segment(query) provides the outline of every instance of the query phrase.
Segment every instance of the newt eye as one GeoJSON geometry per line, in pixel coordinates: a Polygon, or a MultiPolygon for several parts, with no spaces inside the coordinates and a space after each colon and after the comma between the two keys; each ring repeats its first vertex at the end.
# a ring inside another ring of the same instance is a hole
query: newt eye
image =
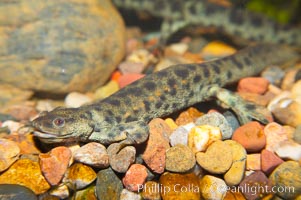
{"type": "Polygon", "coordinates": [[[65,120],[63,118],[59,117],[60,118],[56,118],[53,120],[53,124],[58,127],[63,127],[65,123],[65,120]]]}

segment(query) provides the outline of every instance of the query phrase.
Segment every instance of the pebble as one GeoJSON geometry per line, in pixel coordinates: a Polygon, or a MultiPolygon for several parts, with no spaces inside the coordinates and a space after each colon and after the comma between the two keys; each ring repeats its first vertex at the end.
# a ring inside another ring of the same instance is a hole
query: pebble
{"type": "Polygon", "coordinates": [[[5,121],[4,121],[1,126],[2,127],[6,127],[10,130],[10,134],[11,133],[19,132],[17,131],[23,126],[25,125],[23,124],[15,121],[9,120],[5,121]]]}
{"type": "Polygon", "coordinates": [[[268,124],[267,124],[264,129],[264,133],[266,137],[266,145],[265,149],[270,151],[274,153],[277,147],[281,142],[289,140],[288,139],[288,137],[284,128],[279,124],[275,122],[273,122],[268,124]]]}
{"type": "Polygon", "coordinates": [[[298,73],[298,69],[292,69],[294,68],[287,70],[287,72],[286,72],[284,77],[282,81],[281,88],[284,90],[290,90],[295,82],[296,82],[296,76],[298,73]]]}
{"type": "Polygon", "coordinates": [[[204,151],[208,148],[208,146],[214,142],[214,141],[221,140],[222,138],[221,132],[219,128],[208,125],[203,125],[199,126],[195,126],[194,128],[192,128],[188,135],[188,146],[192,149],[194,153],[204,151]]]}
{"type": "Polygon", "coordinates": [[[48,182],[52,185],[56,185],[60,182],[64,175],[68,167],[69,162],[72,156],[72,153],[70,149],[66,147],[62,146],[54,148],[48,153],[42,154],[39,154],[39,157],[40,161],[39,161],[42,172],[48,182]]]}
{"type": "Polygon", "coordinates": [[[105,98],[111,95],[119,90],[119,86],[117,82],[118,81],[112,80],[110,81],[105,85],[97,89],[94,94],[94,99],[100,100],[105,98]]]}
{"type": "Polygon", "coordinates": [[[230,190],[228,191],[227,192],[223,200],[246,200],[242,193],[240,192],[233,192],[230,190]]]}
{"type": "Polygon", "coordinates": [[[247,92],[259,94],[262,94],[266,92],[268,88],[269,82],[267,79],[260,77],[249,77],[245,78],[239,80],[237,91],[240,92],[247,92]]]}
{"type": "Polygon", "coordinates": [[[269,179],[273,185],[279,187],[279,191],[277,193],[278,196],[284,199],[294,199],[299,195],[301,194],[301,168],[298,162],[294,161],[286,161],[279,165],[272,173],[269,177],[269,179]],[[294,188],[293,192],[292,188],[294,188]]]}
{"type": "Polygon", "coordinates": [[[111,168],[107,168],[98,172],[97,176],[96,189],[96,194],[98,199],[105,200],[119,199],[122,191],[123,190],[123,186],[121,181],[111,168]]]}
{"type": "Polygon", "coordinates": [[[196,119],[203,115],[204,114],[200,112],[196,109],[192,107],[191,107],[186,110],[180,113],[178,117],[177,117],[175,121],[178,126],[184,125],[188,124],[192,122],[195,122],[196,119]]]}
{"type": "Polygon", "coordinates": [[[49,194],[53,196],[58,197],[61,199],[65,199],[69,197],[70,193],[67,185],[63,184],[62,184],[58,186],[57,186],[50,191],[49,190],[49,194]]]}
{"type": "Polygon", "coordinates": [[[186,43],[180,42],[182,43],[174,43],[170,45],[166,48],[168,50],[169,49],[179,55],[183,55],[188,49],[188,44],[186,43]]]}
{"type": "Polygon", "coordinates": [[[246,198],[246,199],[251,200],[261,199],[262,197],[266,196],[271,189],[272,185],[271,182],[262,171],[255,171],[250,175],[245,177],[239,185],[241,188],[245,188],[242,192],[246,198]]]}
{"type": "Polygon", "coordinates": [[[264,149],[261,153],[261,169],[264,173],[268,175],[279,165],[284,162],[284,161],[275,154],[272,152],[268,150],[264,149]]]}
{"type": "Polygon", "coordinates": [[[146,75],[142,74],[128,73],[130,74],[125,74],[121,76],[118,80],[119,89],[120,88],[122,88],[141,78],[145,76],[146,75]]]}
{"type": "Polygon", "coordinates": [[[261,154],[257,153],[255,154],[248,154],[247,156],[246,169],[249,170],[261,170],[261,154]]]}
{"type": "Polygon", "coordinates": [[[294,84],[291,89],[292,97],[296,100],[300,102],[299,100],[301,100],[301,91],[300,93],[301,87],[301,80],[299,80],[295,83],[294,84]]]}
{"type": "Polygon", "coordinates": [[[114,143],[110,145],[107,150],[109,157],[109,162],[112,169],[120,173],[124,173],[128,170],[129,166],[135,162],[136,151],[135,147],[131,146],[127,146],[119,150],[119,145],[118,143],[114,143]]]}
{"type": "Polygon", "coordinates": [[[165,121],[169,126],[172,130],[174,130],[178,128],[178,126],[172,118],[166,118],[165,121]]]}
{"type": "Polygon", "coordinates": [[[87,186],[91,183],[96,179],[96,174],[92,168],[88,166],[81,163],[75,163],[70,167],[69,167],[63,179],[63,182],[66,183],[70,183],[77,189],[82,189],[87,186]]]}
{"type": "Polygon", "coordinates": [[[144,70],[146,66],[142,63],[134,62],[123,62],[119,64],[118,68],[122,74],[130,74],[132,73],[137,74],[141,74],[144,70]]]}
{"type": "Polygon", "coordinates": [[[50,187],[50,186],[42,174],[41,170],[40,169],[39,163],[28,159],[19,159],[7,170],[0,175],[0,184],[16,184],[25,186],[29,188],[36,194],[41,194],[47,191],[50,187]]]}
{"type": "Polygon", "coordinates": [[[272,84],[278,86],[279,86],[285,74],[284,70],[277,66],[270,66],[272,67],[267,67],[261,74],[262,77],[267,80],[272,84]]]}
{"type": "Polygon", "coordinates": [[[201,152],[196,153],[196,159],[199,165],[204,169],[211,173],[216,174],[222,174],[229,170],[232,164],[233,157],[232,156],[232,150],[228,144],[222,141],[216,140],[218,141],[213,142],[208,148],[205,153],[201,152]]]}
{"type": "Polygon", "coordinates": [[[84,94],[77,92],[73,92],[69,93],[66,97],[64,102],[67,108],[68,107],[73,108],[77,108],[83,105],[91,102],[92,100],[91,98],[84,94]]]}
{"type": "Polygon", "coordinates": [[[161,199],[160,194],[160,184],[154,181],[147,181],[144,185],[143,189],[138,191],[139,192],[141,192],[141,195],[143,199],[154,200],[159,200],[161,199]]]}
{"type": "Polygon", "coordinates": [[[236,129],[232,137],[232,140],[236,141],[242,145],[247,151],[247,152],[254,153],[259,152],[265,147],[266,143],[266,137],[264,133],[263,128],[258,122],[254,121],[252,121],[236,129]]]}
{"type": "Polygon", "coordinates": [[[278,144],[280,145],[276,147],[275,152],[279,157],[286,160],[287,159],[298,161],[301,159],[301,145],[291,140],[287,140],[289,141],[284,141],[278,144]]]}
{"type": "Polygon", "coordinates": [[[225,117],[221,114],[217,112],[212,112],[198,118],[195,123],[197,125],[210,125],[215,127],[219,127],[220,130],[222,135],[222,139],[225,140],[231,138],[233,133],[232,127],[229,124],[225,117]]]}
{"type": "MultiPolygon", "coordinates": [[[[233,134],[234,131],[239,127],[240,127],[239,121],[238,120],[235,115],[236,114],[231,113],[233,112],[227,111],[223,113],[223,115],[226,119],[229,125],[232,129],[232,135],[233,134]]],[[[223,136],[223,132],[222,130],[222,134],[223,136]]],[[[231,134],[231,138],[232,136],[231,134]]],[[[223,137],[225,137],[224,135],[223,137]]]]}
{"type": "Polygon", "coordinates": [[[166,172],[162,175],[161,175],[159,180],[160,186],[160,191],[162,199],[163,200],[187,200],[185,199],[194,200],[199,200],[201,196],[200,193],[199,179],[194,173],[182,174],[166,172]]]}
{"type": "Polygon", "coordinates": [[[293,140],[298,143],[301,144],[301,125],[298,125],[295,130],[293,134],[293,140]]]}
{"type": "Polygon", "coordinates": [[[226,183],[222,179],[209,175],[205,175],[200,181],[200,185],[202,197],[206,200],[223,200],[225,196],[227,191],[227,187],[226,183]]]}
{"type": "Polygon", "coordinates": [[[188,145],[188,136],[189,132],[183,127],[181,126],[179,127],[173,131],[169,138],[170,140],[171,147],[172,146],[174,146],[178,144],[188,145]]]}
{"type": "MultiPolygon", "coordinates": [[[[156,64],[154,72],[155,71],[159,71],[165,69],[169,67],[177,64],[181,64],[188,63],[188,61],[184,58],[181,56],[181,57],[173,55],[168,55],[170,56],[165,55],[165,57],[160,59],[160,61],[156,64]]],[[[171,51],[167,52],[170,53],[170,52],[171,51]]]]}
{"type": "Polygon", "coordinates": [[[78,162],[86,164],[94,167],[101,168],[106,168],[110,165],[109,160],[109,156],[104,145],[95,142],[91,142],[82,146],[81,148],[76,150],[73,155],[74,160],[78,161],[78,162]]]}
{"type": "Polygon", "coordinates": [[[76,191],[75,198],[75,200],[97,200],[97,198],[95,192],[95,187],[96,189],[95,185],[92,185],[82,190],[76,191]]]}
{"type": "Polygon", "coordinates": [[[18,144],[13,141],[6,139],[4,139],[0,138],[0,172],[4,171],[12,165],[18,158],[20,154],[20,149],[18,145],[18,144]]]}
{"type": "Polygon", "coordinates": [[[171,135],[172,131],[169,126],[168,126],[164,120],[157,118],[154,119],[149,122],[149,138],[147,142],[146,148],[143,154],[143,159],[146,164],[153,172],[158,173],[162,173],[164,172],[165,164],[165,159],[166,155],[165,154],[166,150],[170,148],[169,141],[169,136],[171,135]]]}
{"type": "Polygon", "coordinates": [[[138,49],[134,51],[131,54],[126,57],[126,61],[128,62],[141,63],[145,66],[147,66],[149,63],[156,62],[156,59],[153,54],[148,51],[149,50],[143,49],[138,49]]]}
{"type": "Polygon", "coordinates": [[[5,113],[7,113],[17,120],[17,121],[28,120],[29,120],[38,114],[34,106],[35,105],[30,105],[33,103],[27,102],[26,104],[26,102],[19,105],[13,105],[6,108],[8,109],[5,109],[5,113]]]}
{"type": "Polygon", "coordinates": [[[243,146],[239,143],[235,141],[231,140],[228,140],[224,141],[230,148],[232,152],[232,164],[230,168],[224,175],[224,179],[227,184],[227,185],[232,186],[236,185],[240,183],[244,176],[246,160],[247,153],[243,146]]]}
{"type": "Polygon", "coordinates": [[[1,184],[0,187],[0,199],[3,200],[25,200],[23,199],[30,200],[38,200],[38,199],[34,192],[27,187],[21,185],[13,184],[1,184]]]}
{"type": "Polygon", "coordinates": [[[286,99],[284,100],[279,102],[279,103],[272,111],[272,112],[277,120],[283,124],[289,125],[295,127],[301,124],[301,103],[291,99],[286,99]]]}
{"type": "Polygon", "coordinates": [[[219,57],[222,57],[230,55],[236,52],[236,49],[226,44],[219,41],[214,41],[209,43],[204,47],[202,48],[201,53],[202,56],[207,59],[219,57]]]}
{"type": "Polygon", "coordinates": [[[191,149],[188,147],[182,144],[178,144],[170,148],[166,151],[166,167],[165,165],[166,170],[173,172],[182,172],[180,173],[186,172],[190,170],[194,167],[196,163],[195,156],[191,149]]]}
{"type": "MultiPolygon", "coordinates": [[[[0,109],[1,111],[3,107],[4,108],[10,105],[18,104],[27,100],[30,99],[33,94],[33,92],[28,90],[17,88],[19,87],[15,87],[10,84],[4,84],[3,81],[0,85],[0,89],[1,93],[0,98],[0,109]]],[[[13,78],[16,79],[16,77],[13,78]]]]}
{"type": "Polygon", "coordinates": [[[126,189],[123,189],[120,195],[120,200],[141,200],[141,196],[138,194],[130,191],[126,189]]]}
{"type": "Polygon", "coordinates": [[[131,191],[136,192],[142,187],[148,175],[147,170],[145,166],[140,164],[132,164],[126,173],[122,180],[123,184],[127,190],[131,191]]]}

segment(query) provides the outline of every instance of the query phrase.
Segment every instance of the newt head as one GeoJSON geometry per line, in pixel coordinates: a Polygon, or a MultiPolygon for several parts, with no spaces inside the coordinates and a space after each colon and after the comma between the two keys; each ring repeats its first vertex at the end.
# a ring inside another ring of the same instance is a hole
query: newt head
{"type": "Polygon", "coordinates": [[[89,136],[93,131],[93,127],[90,126],[87,120],[79,117],[80,113],[79,109],[73,108],[57,108],[49,112],[45,111],[41,113],[38,117],[31,122],[31,126],[35,129],[34,134],[36,136],[43,142],[48,143],[52,143],[77,141],[81,138],[85,138],[89,136]]]}

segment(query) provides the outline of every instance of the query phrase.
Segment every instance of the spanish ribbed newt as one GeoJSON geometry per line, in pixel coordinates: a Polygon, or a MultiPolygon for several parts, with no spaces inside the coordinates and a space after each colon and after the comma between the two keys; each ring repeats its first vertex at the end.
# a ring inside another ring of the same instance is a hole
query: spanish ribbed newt
{"type": "Polygon", "coordinates": [[[267,121],[263,115],[258,112],[255,105],[245,101],[237,95],[221,87],[225,85],[239,80],[240,78],[257,74],[264,69],[267,65],[280,64],[293,59],[297,56],[294,51],[289,48],[277,45],[259,45],[246,48],[230,56],[208,62],[197,64],[181,64],[172,66],[164,70],[148,75],[143,78],[136,81],[108,97],[98,102],[77,108],[57,108],[50,112],[44,112],[36,119],[32,121],[32,126],[37,130],[34,134],[43,141],[47,143],[73,141],[81,141],[85,142],[94,141],[104,144],[110,144],[118,141],[122,145],[138,144],[147,140],[148,136],[148,127],[147,123],[153,118],[166,116],[176,111],[214,97],[224,106],[232,109],[236,114],[241,123],[245,123],[252,119],[266,123],[267,121]]]}

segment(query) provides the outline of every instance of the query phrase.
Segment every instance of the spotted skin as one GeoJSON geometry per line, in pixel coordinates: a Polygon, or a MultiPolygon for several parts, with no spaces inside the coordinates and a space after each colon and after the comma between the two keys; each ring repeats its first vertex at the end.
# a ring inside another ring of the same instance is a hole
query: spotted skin
{"type": "Polygon", "coordinates": [[[253,13],[249,11],[235,7],[226,7],[208,2],[204,0],[113,0],[113,3],[120,8],[132,9],[140,11],[143,10],[148,12],[153,15],[164,19],[161,29],[161,37],[162,41],[166,41],[172,34],[188,25],[196,25],[204,27],[215,27],[220,31],[237,39],[238,38],[249,41],[255,41],[278,44],[288,44],[292,46],[299,47],[301,46],[301,27],[291,27],[279,24],[272,20],[262,15],[253,13]]]}
{"type": "Polygon", "coordinates": [[[229,83],[234,82],[243,77],[253,75],[258,73],[268,65],[282,63],[297,56],[291,49],[276,45],[257,45],[240,51],[231,56],[209,62],[198,64],[181,64],[172,66],[166,69],[146,76],[122,89],[105,99],[90,105],[83,106],[78,108],[58,108],[50,112],[43,113],[36,119],[32,122],[32,126],[38,131],[34,134],[39,137],[42,141],[50,143],[74,140],[86,142],[95,141],[105,144],[110,144],[115,142],[119,142],[123,145],[138,144],[147,140],[148,136],[148,127],[147,123],[153,118],[166,116],[176,111],[206,100],[215,97],[224,105],[235,111],[242,123],[255,119],[266,123],[266,119],[261,115],[249,104],[236,95],[220,87],[229,83]]]}

